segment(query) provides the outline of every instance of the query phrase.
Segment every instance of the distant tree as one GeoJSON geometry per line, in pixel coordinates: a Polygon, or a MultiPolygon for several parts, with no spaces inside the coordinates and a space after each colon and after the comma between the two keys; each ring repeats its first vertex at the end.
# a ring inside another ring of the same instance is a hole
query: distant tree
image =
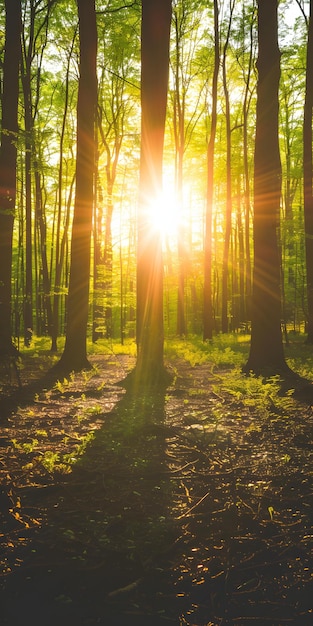
{"type": "Polygon", "coordinates": [[[138,225],[137,288],[137,326],[136,330],[137,350],[136,372],[139,380],[149,383],[155,381],[163,368],[163,264],[161,238],[160,233],[152,226],[150,210],[151,205],[159,198],[162,185],[162,170],[164,135],[167,100],[169,65],[169,46],[171,15],[171,0],[142,0],[141,55],[141,142],[138,225]]]}
{"type": "Polygon", "coordinates": [[[73,224],[72,229],[70,275],[67,305],[67,315],[66,338],[64,351],[58,364],[59,368],[66,370],[78,370],[89,367],[86,343],[89,306],[89,295],[91,248],[91,238],[94,192],[95,146],[95,119],[97,103],[97,84],[96,69],[97,47],[97,34],[95,4],[95,0],[77,0],[79,23],[80,55],[80,67],[77,110],[77,142],[76,165],[76,185],[73,224]]]}
{"type": "Polygon", "coordinates": [[[21,6],[20,0],[5,0],[5,43],[3,75],[1,135],[0,160],[0,321],[0,351],[5,352],[10,351],[12,347],[11,307],[12,242],[15,212],[18,124],[19,65],[20,61],[21,6]]]}
{"type": "Polygon", "coordinates": [[[171,59],[171,66],[173,85],[173,89],[171,90],[173,127],[173,134],[175,146],[175,189],[181,216],[179,221],[177,246],[178,258],[177,324],[177,335],[182,336],[187,334],[186,306],[185,295],[188,264],[188,249],[189,245],[184,213],[184,161],[187,149],[190,143],[198,122],[204,112],[204,107],[201,103],[201,97],[204,84],[199,88],[196,81],[200,68],[196,60],[196,53],[200,46],[203,30],[201,26],[202,9],[200,0],[179,0],[173,3],[173,23],[174,41],[171,59]],[[192,107],[189,106],[192,99],[192,107]]]}
{"type": "Polygon", "coordinates": [[[62,284],[62,273],[64,269],[66,243],[68,239],[69,216],[72,197],[72,191],[74,184],[74,176],[71,182],[67,207],[64,218],[64,210],[63,206],[64,200],[64,161],[65,143],[67,120],[69,116],[70,102],[71,97],[70,92],[70,70],[77,33],[77,26],[74,30],[71,43],[68,47],[66,59],[66,69],[64,73],[64,106],[61,124],[60,123],[59,156],[58,183],[57,188],[57,201],[56,222],[55,229],[56,233],[54,255],[54,263],[55,269],[54,274],[51,337],[51,351],[56,352],[60,326],[59,313],[61,300],[62,284]],[[62,218],[64,221],[62,233],[62,218]]]}
{"type": "MultiPolygon", "coordinates": [[[[113,337],[113,247],[112,224],[120,161],[122,146],[126,135],[132,131],[131,123],[134,104],[134,95],[139,102],[138,49],[136,45],[138,38],[138,10],[126,11],[124,6],[118,13],[105,12],[103,23],[103,32],[99,34],[99,39],[102,43],[104,49],[99,48],[98,58],[100,71],[97,125],[98,129],[98,165],[97,188],[98,197],[95,208],[94,229],[94,274],[93,341],[102,336],[109,338],[113,337]],[[121,22],[119,30],[114,27],[118,18],[121,22]],[[101,175],[103,169],[105,173],[105,181],[101,175]]],[[[101,24],[98,20],[98,30],[101,24]]]]}
{"type": "Polygon", "coordinates": [[[278,236],[281,189],[281,165],[279,148],[278,127],[280,64],[280,53],[278,43],[278,35],[277,0],[258,0],[258,56],[257,67],[258,73],[255,148],[254,163],[254,262],[252,308],[252,327],[250,351],[245,371],[278,373],[288,369],[285,360],[282,340],[281,321],[280,258],[278,236]]]}

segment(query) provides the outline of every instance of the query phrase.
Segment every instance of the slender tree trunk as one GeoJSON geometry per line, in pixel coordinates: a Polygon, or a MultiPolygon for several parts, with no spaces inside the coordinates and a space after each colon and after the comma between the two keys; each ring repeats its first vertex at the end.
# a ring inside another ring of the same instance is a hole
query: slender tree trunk
{"type": "Polygon", "coordinates": [[[214,156],[217,121],[217,92],[220,57],[219,24],[218,0],[214,0],[214,67],[212,85],[212,108],[210,137],[207,150],[207,185],[206,204],[205,227],[204,260],[204,293],[203,340],[210,340],[213,336],[213,314],[212,291],[212,223],[213,207],[214,185],[214,156]]]}
{"type": "Polygon", "coordinates": [[[251,342],[249,358],[244,371],[277,373],[288,370],[285,360],[282,340],[281,319],[280,258],[278,240],[278,234],[281,192],[281,165],[279,147],[278,127],[280,64],[280,54],[278,43],[277,0],[258,0],[258,40],[259,46],[257,66],[258,73],[255,148],[254,167],[254,263],[251,342]]]}
{"type": "Polygon", "coordinates": [[[91,238],[94,192],[95,156],[95,118],[97,102],[96,58],[97,54],[97,35],[95,5],[95,0],[77,0],[79,23],[80,51],[80,71],[77,110],[77,145],[76,168],[76,185],[74,214],[72,231],[70,277],[67,304],[67,319],[66,338],[64,350],[58,366],[66,370],[79,370],[89,366],[87,355],[87,330],[89,307],[89,295],[91,248],[91,238]]]}
{"type": "Polygon", "coordinates": [[[97,151],[95,170],[95,188],[96,200],[94,208],[93,233],[94,250],[93,255],[93,264],[94,268],[93,275],[93,298],[92,341],[95,342],[100,338],[104,337],[104,331],[103,327],[104,321],[104,306],[103,302],[105,293],[105,287],[103,271],[104,266],[103,241],[103,193],[99,177],[99,151],[97,151]]]}
{"type": "Polygon", "coordinates": [[[0,320],[0,350],[4,352],[10,351],[12,347],[11,306],[12,243],[16,196],[17,137],[18,133],[18,102],[19,80],[20,50],[21,16],[21,0],[5,0],[5,44],[3,74],[2,112],[0,159],[0,320]]]}
{"type": "Polygon", "coordinates": [[[228,29],[223,51],[223,61],[222,65],[223,83],[225,102],[226,132],[226,203],[225,226],[225,233],[222,268],[222,306],[221,327],[222,333],[227,333],[229,329],[228,326],[228,310],[229,288],[229,253],[231,233],[232,201],[232,188],[231,165],[231,131],[230,108],[230,103],[229,92],[227,84],[226,65],[226,60],[232,21],[232,17],[234,8],[235,0],[230,0],[230,12],[228,29]]]}
{"type": "Polygon", "coordinates": [[[169,46],[171,15],[171,0],[142,0],[141,61],[141,105],[142,109],[141,126],[141,146],[138,223],[137,290],[137,325],[136,329],[137,351],[136,371],[138,379],[148,384],[156,381],[163,368],[163,259],[160,232],[153,230],[149,213],[149,204],[159,195],[162,185],[163,148],[167,99],[169,64],[169,46]]]}
{"type": "Polygon", "coordinates": [[[244,279],[245,273],[245,266],[244,243],[244,232],[242,218],[241,195],[241,191],[240,178],[238,179],[237,204],[237,222],[238,244],[238,263],[239,285],[239,291],[238,314],[238,324],[245,322],[245,283],[244,279]]]}
{"type": "Polygon", "coordinates": [[[313,90],[313,0],[310,0],[310,11],[307,46],[306,81],[303,132],[303,168],[304,202],[305,236],[306,262],[307,286],[307,309],[308,313],[307,320],[307,342],[313,344],[313,195],[312,186],[313,180],[312,135],[313,90]]]}
{"type": "Polygon", "coordinates": [[[43,205],[41,184],[40,183],[40,175],[38,163],[35,163],[35,173],[36,221],[38,236],[38,245],[40,253],[40,264],[42,272],[43,309],[44,311],[44,328],[41,328],[41,333],[46,332],[51,336],[52,322],[51,289],[51,282],[48,269],[47,246],[47,231],[43,205]]]}
{"type": "MultiPolygon", "coordinates": [[[[180,23],[177,15],[175,12],[175,67],[174,71],[175,79],[174,102],[174,126],[175,146],[176,150],[175,157],[175,186],[178,203],[181,211],[183,211],[183,164],[185,145],[185,99],[181,89],[180,80],[181,58],[180,48],[181,44],[180,37],[180,23]]],[[[187,330],[186,324],[185,307],[186,253],[185,228],[182,219],[178,229],[178,282],[177,305],[177,335],[184,336],[187,330]]]]}
{"type": "Polygon", "coordinates": [[[112,304],[113,288],[113,253],[112,230],[113,204],[113,184],[111,180],[108,181],[107,196],[107,209],[106,214],[105,237],[104,262],[105,274],[105,293],[106,297],[105,318],[106,338],[112,338],[113,334],[113,314],[112,310],[113,302],[112,304]]]}
{"type": "Polygon", "coordinates": [[[23,80],[24,102],[25,124],[25,283],[24,306],[24,340],[26,347],[30,343],[33,327],[33,262],[32,239],[32,191],[31,178],[32,156],[33,146],[32,142],[33,130],[32,107],[30,68],[30,59],[27,57],[23,80]]]}
{"type": "Polygon", "coordinates": [[[251,209],[250,190],[250,174],[248,148],[249,150],[248,127],[248,120],[251,94],[250,93],[250,82],[253,63],[253,31],[254,19],[251,19],[249,29],[250,43],[248,68],[245,87],[243,107],[243,156],[244,178],[244,197],[245,215],[244,219],[245,257],[244,273],[245,291],[245,308],[244,315],[245,321],[250,320],[251,312],[251,293],[252,289],[251,268],[250,233],[250,213],[251,209]]]}

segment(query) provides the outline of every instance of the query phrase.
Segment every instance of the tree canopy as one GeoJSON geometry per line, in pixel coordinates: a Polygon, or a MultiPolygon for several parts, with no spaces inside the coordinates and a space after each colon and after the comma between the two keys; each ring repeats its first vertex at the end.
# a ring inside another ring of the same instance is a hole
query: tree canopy
{"type": "Polygon", "coordinates": [[[305,136],[310,138],[311,124],[308,36],[311,24],[308,1],[282,0],[277,4],[238,0],[156,2],[152,0],[83,3],[85,12],[94,12],[93,28],[81,14],[81,2],[22,0],[20,15],[18,2],[4,2],[1,18],[1,155],[0,171],[1,183],[1,220],[10,222],[1,231],[1,303],[6,337],[27,344],[33,334],[50,336],[53,351],[58,348],[58,338],[65,335],[68,367],[78,368],[87,363],[86,337],[132,340],[137,336],[138,357],[147,337],[150,354],[158,336],[160,363],[164,336],[196,334],[210,341],[218,332],[250,332],[255,313],[266,301],[255,294],[263,280],[263,291],[275,292],[275,300],[259,318],[261,326],[257,359],[249,362],[253,370],[263,364],[259,354],[266,340],[272,347],[272,365],[288,332],[305,332],[311,319],[311,258],[308,248],[311,236],[309,197],[313,181],[307,174],[308,152],[303,152],[303,117],[306,110],[305,136]],[[266,32],[272,8],[277,9],[276,40],[280,55],[280,75],[274,63],[265,66],[261,57],[261,11],[265,11],[266,32]],[[272,179],[276,182],[274,217],[269,231],[263,230],[259,220],[272,179]],[[259,126],[267,117],[277,127],[268,133],[268,143],[261,148],[259,126]],[[275,309],[279,347],[273,343],[268,323],[275,309]],[[144,37],[145,14],[154,11],[146,41],[144,37]],[[271,177],[259,172],[260,149],[271,177]],[[159,296],[148,294],[153,280],[158,282],[159,296]],[[6,188],[11,188],[14,179],[14,193],[8,198],[13,208],[7,208],[6,188]],[[153,128],[155,113],[160,112],[160,131],[153,128]],[[166,38],[161,13],[167,7],[166,38]],[[275,113],[270,87],[276,84],[275,113]],[[158,310],[157,322],[143,323],[158,310]],[[142,241],[150,242],[144,255],[142,241]],[[158,40],[165,44],[161,55],[158,40]],[[8,80],[8,61],[12,72],[8,80]]]}

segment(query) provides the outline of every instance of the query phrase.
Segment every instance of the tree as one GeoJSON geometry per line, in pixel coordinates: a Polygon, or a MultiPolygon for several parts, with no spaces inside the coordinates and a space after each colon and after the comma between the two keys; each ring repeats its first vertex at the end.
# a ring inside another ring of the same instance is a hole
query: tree
{"type": "Polygon", "coordinates": [[[14,222],[16,195],[17,145],[18,131],[18,106],[20,50],[21,16],[21,0],[5,0],[5,47],[3,73],[2,113],[0,160],[0,317],[1,321],[0,328],[0,351],[9,353],[12,349],[11,304],[12,241],[14,222]]]}
{"type": "Polygon", "coordinates": [[[65,246],[68,235],[68,227],[70,207],[72,196],[72,190],[74,183],[74,177],[70,186],[68,207],[66,212],[64,228],[62,233],[62,224],[64,193],[64,182],[63,178],[64,164],[64,149],[67,118],[69,114],[70,96],[70,72],[71,64],[77,33],[77,27],[75,27],[70,45],[67,52],[65,77],[64,80],[64,109],[62,117],[59,144],[59,164],[57,194],[57,207],[56,228],[55,249],[54,253],[55,263],[53,294],[52,320],[51,337],[51,352],[57,352],[57,341],[59,333],[59,315],[62,271],[64,266],[65,252],[65,246]]]}
{"type": "Polygon", "coordinates": [[[253,2],[251,8],[246,11],[246,6],[243,1],[242,6],[241,30],[242,30],[243,59],[240,64],[242,67],[242,76],[244,83],[244,94],[242,106],[243,168],[244,204],[244,246],[245,250],[243,275],[244,291],[244,299],[241,291],[241,322],[245,321],[250,319],[251,293],[251,274],[250,229],[251,197],[250,187],[251,185],[249,148],[249,117],[252,94],[254,93],[254,81],[252,82],[252,73],[255,61],[255,48],[254,39],[255,15],[256,11],[254,1],[253,2]],[[248,32],[248,52],[245,51],[246,27],[248,32]],[[248,56],[247,63],[243,63],[246,56],[248,56]]]}
{"type": "Polygon", "coordinates": [[[89,367],[86,344],[89,306],[89,292],[91,249],[91,237],[94,191],[95,137],[95,119],[97,103],[97,84],[96,69],[97,47],[97,34],[95,4],[94,0],[77,0],[79,24],[80,52],[80,67],[77,110],[77,142],[76,165],[76,183],[74,213],[72,230],[70,275],[67,306],[67,322],[65,348],[57,367],[67,370],[78,370],[89,367]]]}
{"type": "Polygon", "coordinates": [[[278,234],[281,191],[281,165],[279,148],[278,127],[280,64],[280,53],[278,45],[278,35],[277,0],[258,0],[258,53],[257,68],[258,72],[255,149],[254,160],[254,262],[252,308],[252,323],[250,351],[245,371],[278,373],[287,370],[283,348],[281,326],[280,265],[280,258],[278,242],[278,234]]]}
{"type": "Polygon", "coordinates": [[[207,184],[206,203],[205,226],[204,257],[204,292],[203,315],[203,340],[211,340],[213,335],[213,317],[212,294],[212,288],[211,284],[212,278],[212,226],[214,178],[214,158],[217,118],[217,97],[218,77],[220,61],[219,21],[218,0],[214,0],[214,68],[212,82],[212,107],[210,136],[207,149],[207,184]]]}
{"type": "Polygon", "coordinates": [[[141,142],[138,221],[137,284],[137,323],[136,328],[137,356],[136,373],[139,380],[149,383],[153,382],[163,370],[163,264],[161,238],[160,233],[152,226],[151,207],[160,197],[162,182],[163,147],[167,100],[169,65],[169,46],[171,15],[171,0],[142,0],[141,55],[141,142]]]}
{"type": "Polygon", "coordinates": [[[229,89],[227,82],[227,54],[232,25],[232,21],[235,4],[235,0],[230,0],[229,5],[229,18],[226,37],[223,48],[222,65],[223,86],[225,103],[226,139],[226,200],[225,223],[225,234],[223,254],[222,275],[222,310],[221,329],[224,333],[228,332],[228,304],[229,290],[228,286],[229,278],[229,252],[231,236],[232,200],[231,143],[231,115],[229,89]]]}
{"type": "Polygon", "coordinates": [[[186,306],[185,299],[185,285],[187,276],[188,260],[188,239],[186,229],[186,219],[184,213],[184,159],[197,123],[205,108],[200,105],[203,86],[195,89],[195,80],[200,69],[196,59],[196,52],[203,36],[203,30],[201,26],[202,11],[198,1],[179,0],[174,3],[173,16],[174,36],[175,40],[171,63],[173,86],[172,94],[173,116],[173,131],[175,146],[175,189],[180,212],[177,247],[178,255],[178,281],[177,304],[177,335],[184,336],[187,332],[187,323],[185,311],[186,306]],[[192,100],[192,108],[187,106],[192,100]]]}
{"type": "Polygon", "coordinates": [[[22,54],[21,73],[24,101],[24,128],[25,150],[24,158],[25,174],[25,287],[23,313],[24,319],[24,337],[25,345],[29,345],[33,326],[33,228],[32,219],[33,169],[37,162],[36,153],[35,121],[38,111],[43,55],[48,40],[49,22],[50,16],[55,0],[49,0],[44,5],[42,1],[28,0],[23,7],[22,54]],[[35,83],[35,90],[31,87],[35,83]]]}
{"type": "Polygon", "coordinates": [[[308,29],[307,52],[306,74],[305,97],[303,132],[303,169],[304,203],[305,235],[306,261],[307,287],[307,306],[308,310],[307,319],[307,342],[313,344],[313,191],[312,187],[313,181],[313,176],[312,169],[313,165],[312,144],[312,123],[313,101],[313,86],[312,82],[313,66],[313,0],[310,0],[310,12],[308,29]]]}
{"type": "Polygon", "coordinates": [[[119,163],[123,142],[131,127],[132,111],[134,107],[134,91],[139,101],[139,86],[137,74],[137,49],[135,44],[138,33],[137,24],[138,19],[137,12],[127,13],[123,10],[119,30],[113,28],[117,18],[116,14],[105,13],[103,31],[98,40],[103,42],[103,60],[100,49],[98,55],[101,72],[99,80],[99,95],[97,125],[98,129],[98,163],[97,188],[98,196],[95,208],[94,229],[94,295],[93,324],[93,341],[102,336],[113,337],[113,250],[112,224],[115,200],[115,188],[118,181],[119,163]],[[101,172],[104,168],[105,180],[101,180],[101,172]]]}

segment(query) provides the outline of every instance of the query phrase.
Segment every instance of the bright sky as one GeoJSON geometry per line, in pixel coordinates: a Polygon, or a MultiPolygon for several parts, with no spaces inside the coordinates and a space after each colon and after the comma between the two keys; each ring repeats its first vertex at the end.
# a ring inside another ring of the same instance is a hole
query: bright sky
{"type": "MultiPolygon", "coordinates": [[[[289,7],[286,10],[285,6],[282,10],[287,23],[291,26],[292,26],[295,19],[303,15],[296,0],[293,0],[289,7]]],[[[307,0],[304,2],[305,10],[305,11],[308,16],[309,12],[309,5],[307,1],[307,0]]]]}

